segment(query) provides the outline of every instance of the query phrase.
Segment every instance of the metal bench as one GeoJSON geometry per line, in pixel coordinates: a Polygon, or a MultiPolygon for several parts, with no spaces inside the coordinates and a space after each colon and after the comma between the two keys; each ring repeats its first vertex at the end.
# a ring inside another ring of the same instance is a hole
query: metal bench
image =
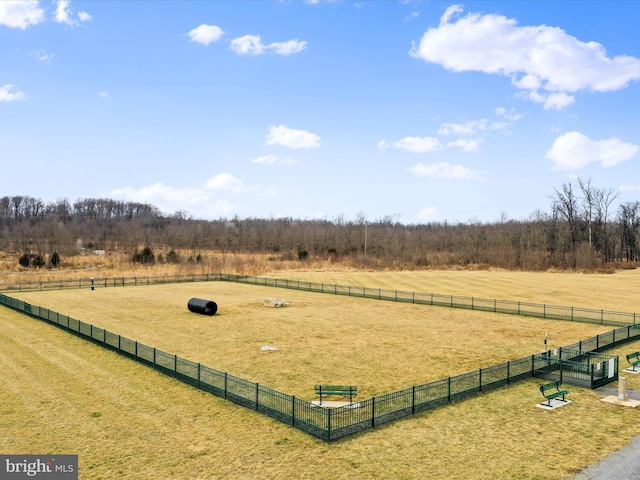
{"type": "Polygon", "coordinates": [[[561,396],[561,401],[566,402],[565,395],[570,392],[566,389],[560,389],[561,381],[556,381],[539,386],[540,391],[545,398],[548,402],[548,406],[551,406],[551,400],[557,398],[561,396]]]}
{"type": "Polygon", "coordinates": [[[322,400],[323,396],[332,395],[349,396],[350,403],[354,402],[353,401],[353,396],[357,395],[357,386],[353,385],[346,385],[324,384],[318,384],[314,386],[316,394],[320,396],[320,404],[322,404],[322,400]]]}
{"type": "Polygon", "coordinates": [[[636,366],[640,365],[640,351],[638,351],[626,355],[627,360],[632,367],[632,369],[635,373],[636,369],[635,371],[636,366]]]}

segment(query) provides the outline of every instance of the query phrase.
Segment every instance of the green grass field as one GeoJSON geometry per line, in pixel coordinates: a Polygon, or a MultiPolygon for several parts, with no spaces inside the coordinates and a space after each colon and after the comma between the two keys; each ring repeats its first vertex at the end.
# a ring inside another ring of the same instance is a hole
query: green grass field
{"type": "MultiPolygon", "coordinates": [[[[636,411],[601,402],[598,393],[571,387],[571,405],[551,413],[534,407],[541,399],[536,379],[387,425],[328,445],[284,425],[190,387],[45,324],[3,309],[0,313],[0,365],[5,380],[0,388],[1,451],[8,453],[79,453],[81,478],[325,478],[328,467],[333,478],[565,478],[625,444],[640,431],[636,411]]],[[[295,395],[312,400],[313,383],[324,381],[357,382],[364,398],[523,356],[540,350],[545,330],[557,347],[612,328],[491,314],[214,282],[216,283],[25,293],[16,296],[176,354],[295,395]],[[185,306],[191,296],[214,299],[220,312],[212,318],[189,313],[185,306]],[[292,306],[276,309],[261,306],[266,295],[291,300],[292,306]],[[260,352],[260,345],[278,345],[279,352],[260,352]]],[[[454,277],[459,284],[436,290],[424,283],[423,273],[330,274],[320,281],[317,273],[295,272],[286,278],[491,298],[519,299],[516,287],[513,297],[498,289],[508,275],[498,272],[472,272],[454,277]],[[477,273],[489,275],[478,283],[477,273]]],[[[575,285],[552,284],[545,274],[539,287],[529,286],[534,302],[595,307],[570,301],[577,295],[575,285]],[[555,302],[539,294],[546,289],[553,289],[555,302]]],[[[617,276],[575,275],[585,296],[608,287],[618,297],[618,280],[605,287],[602,283],[617,276]]],[[[640,348],[640,342],[609,353],[621,355],[640,348]]],[[[640,389],[640,379],[628,376],[629,388],[640,389]]],[[[523,285],[524,277],[512,273],[511,285],[523,285]]],[[[633,311],[610,304],[599,306],[610,310],[633,311]]],[[[437,282],[436,272],[429,272],[429,282],[437,282]]]]}

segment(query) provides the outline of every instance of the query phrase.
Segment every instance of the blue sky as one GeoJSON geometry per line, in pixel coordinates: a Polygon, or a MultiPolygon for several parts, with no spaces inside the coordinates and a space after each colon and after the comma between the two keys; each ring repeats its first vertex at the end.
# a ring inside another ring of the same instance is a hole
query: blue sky
{"type": "Polygon", "coordinates": [[[537,209],[549,212],[554,189],[583,177],[597,187],[619,189],[617,203],[640,199],[640,2],[628,1],[471,1],[464,3],[433,1],[49,1],[0,1],[0,196],[29,195],[46,201],[103,197],[154,204],[168,215],[182,209],[197,218],[258,218],[391,219],[402,223],[491,221],[528,218],[537,209]]]}

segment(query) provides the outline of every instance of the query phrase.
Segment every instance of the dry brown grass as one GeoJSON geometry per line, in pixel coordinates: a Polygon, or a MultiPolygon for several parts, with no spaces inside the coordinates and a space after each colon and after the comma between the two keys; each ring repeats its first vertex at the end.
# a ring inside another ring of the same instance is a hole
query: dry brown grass
{"type": "MultiPolygon", "coordinates": [[[[0,368],[4,372],[0,392],[0,451],[10,453],[79,453],[82,479],[325,478],[329,468],[333,478],[412,479],[563,479],[621,447],[640,431],[637,411],[601,402],[596,392],[570,387],[572,404],[551,413],[534,407],[541,399],[536,379],[432,411],[328,445],[263,416],[213,397],[42,323],[3,309],[0,313],[0,368]]],[[[274,380],[263,382],[271,387],[301,385],[307,399],[314,367],[288,374],[286,359],[301,352],[297,345],[331,351],[339,359],[329,358],[331,376],[338,368],[352,374],[348,355],[367,354],[368,374],[379,375],[382,382],[403,387],[438,369],[437,379],[453,372],[460,362],[468,362],[462,371],[480,367],[473,355],[474,347],[489,355],[496,346],[528,353],[539,350],[544,328],[560,345],[589,335],[595,326],[538,320],[282,290],[264,292],[258,287],[217,283],[207,284],[162,287],[139,287],[28,294],[33,304],[57,303],[56,310],[71,314],[57,302],[64,302],[82,320],[102,324],[146,335],[152,345],[180,355],[188,349],[213,356],[206,363],[214,367],[226,361],[230,372],[255,379],[236,370],[248,358],[274,380]],[[207,297],[219,302],[219,316],[207,317],[184,313],[189,296],[207,297]],[[420,328],[409,343],[418,344],[413,368],[402,365],[401,351],[411,358],[412,350],[391,336],[389,327],[398,322],[399,336],[420,328]],[[271,309],[260,305],[263,296],[277,296],[294,302],[289,308],[271,309]],[[371,342],[342,351],[335,329],[339,336],[353,340],[354,334],[373,338],[371,342]],[[287,345],[271,355],[256,351],[261,344],[287,345]],[[196,341],[180,346],[185,328],[198,332],[196,341]],[[310,317],[313,310],[322,309],[329,318],[321,323],[310,317]],[[235,350],[221,356],[216,352],[229,343],[235,350]],[[153,302],[152,316],[141,297],[153,302]],[[452,339],[461,349],[445,345],[452,339]],[[132,317],[113,314],[119,309],[132,317]],[[378,367],[393,362],[393,369],[378,367]]],[[[429,291],[492,298],[516,299],[528,295],[528,301],[633,311],[632,302],[617,291],[622,284],[635,299],[637,276],[620,283],[619,275],[560,277],[556,284],[550,276],[531,277],[481,271],[458,276],[456,272],[395,274],[300,272],[276,276],[404,290],[429,291]],[[602,284],[600,278],[617,280],[602,284]]],[[[612,352],[621,355],[640,348],[638,341],[612,352]]],[[[629,388],[640,389],[640,376],[628,376],[629,388]]]]}
{"type": "Polygon", "coordinates": [[[544,272],[476,271],[456,270],[405,272],[370,272],[348,271],[299,270],[284,272],[272,272],[267,276],[301,280],[322,283],[363,286],[388,289],[494,299],[519,301],[542,304],[588,308],[640,313],[637,300],[640,296],[640,270],[621,270],[611,275],[560,272],[556,273],[544,272]]]}
{"type": "Polygon", "coordinates": [[[58,311],[145,344],[309,400],[313,399],[313,383],[341,383],[358,384],[361,395],[366,398],[523,357],[542,350],[547,331],[550,339],[549,348],[563,346],[612,329],[604,326],[499,315],[483,312],[339,296],[223,282],[209,282],[121,288],[107,288],[16,293],[12,295],[28,302],[58,311]],[[191,314],[186,307],[190,297],[212,299],[218,303],[218,313],[213,317],[191,314]],[[284,297],[293,304],[283,308],[271,308],[261,305],[264,297],[284,297]],[[263,345],[272,345],[281,349],[276,352],[261,352],[263,345]]]}

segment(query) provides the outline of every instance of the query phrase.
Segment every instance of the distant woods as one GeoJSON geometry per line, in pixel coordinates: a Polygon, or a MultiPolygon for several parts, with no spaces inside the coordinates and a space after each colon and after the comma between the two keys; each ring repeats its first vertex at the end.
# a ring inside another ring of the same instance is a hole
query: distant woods
{"type": "Polygon", "coordinates": [[[290,218],[263,219],[234,217],[208,221],[195,219],[183,211],[168,215],[163,214],[153,205],[104,199],[80,199],[72,203],[65,199],[47,202],[28,196],[0,197],[0,251],[13,255],[25,267],[58,267],[68,256],[105,253],[126,255],[131,262],[150,263],[199,262],[204,252],[264,254],[275,260],[299,261],[322,260],[343,262],[376,268],[410,269],[478,265],[517,270],[538,271],[552,269],[599,269],[618,262],[622,266],[640,260],[640,201],[614,205],[618,191],[594,187],[590,181],[578,179],[577,185],[569,182],[554,190],[549,213],[538,209],[525,220],[501,219],[492,223],[470,222],[453,224],[446,222],[404,225],[390,217],[369,221],[362,213],[352,222],[340,217],[329,220],[301,220],[290,218]]]}

